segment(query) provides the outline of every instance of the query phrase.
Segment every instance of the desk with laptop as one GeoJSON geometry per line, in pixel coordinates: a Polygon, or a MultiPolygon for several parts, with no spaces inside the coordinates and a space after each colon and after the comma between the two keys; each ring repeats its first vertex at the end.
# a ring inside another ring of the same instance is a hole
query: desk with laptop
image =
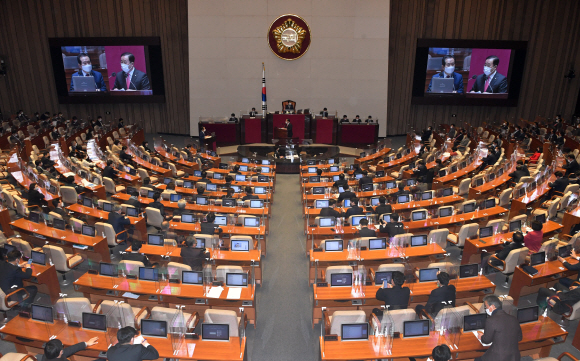
{"type": "MultiPolygon", "coordinates": [[[[92,224],[96,222],[107,222],[109,215],[109,213],[113,211],[113,204],[108,202],[103,202],[102,210],[97,206],[95,206],[93,200],[87,197],[83,197],[82,204],[72,204],[66,208],[67,210],[87,217],[93,221],[92,224]]],[[[136,231],[140,232],[142,235],[147,234],[146,222],[145,218],[139,216],[139,212],[138,208],[126,207],[126,215],[129,219],[131,223],[129,227],[134,227],[136,231]]]]}
{"type": "Polygon", "coordinates": [[[74,282],[75,291],[82,292],[85,297],[94,302],[100,299],[112,297],[130,304],[134,302],[151,307],[160,306],[173,308],[178,305],[185,305],[184,311],[194,311],[212,308],[232,310],[240,314],[242,308],[250,323],[256,325],[255,278],[251,272],[226,272],[225,277],[225,282],[217,282],[213,280],[213,276],[205,276],[203,271],[184,271],[167,274],[166,269],[149,267],[125,268],[109,263],[102,262],[98,264],[90,264],[91,269],[74,282]]]}
{"type": "MultiPolygon", "coordinates": [[[[57,338],[67,347],[94,337],[98,337],[100,342],[76,354],[77,356],[94,358],[106,358],[106,352],[109,347],[117,343],[116,334],[118,330],[116,321],[112,320],[110,315],[87,312],[83,312],[80,320],[67,323],[64,319],[64,314],[57,313],[55,318],[55,312],[52,307],[33,304],[31,308],[30,318],[21,316],[15,317],[2,327],[3,340],[14,343],[17,353],[36,353],[38,349],[42,349],[45,342],[57,338]]],[[[140,336],[144,337],[158,351],[161,358],[176,359],[231,360],[246,360],[246,341],[245,334],[241,332],[241,337],[230,336],[229,324],[220,324],[204,323],[194,332],[170,325],[166,321],[147,319],[141,319],[140,324],[140,336]]]]}
{"type": "Polygon", "coordinates": [[[401,152],[400,152],[384,160],[384,163],[378,164],[376,166],[376,170],[387,170],[392,171],[395,169],[399,168],[409,162],[410,162],[418,156],[418,154],[415,149],[408,148],[401,152]]]}

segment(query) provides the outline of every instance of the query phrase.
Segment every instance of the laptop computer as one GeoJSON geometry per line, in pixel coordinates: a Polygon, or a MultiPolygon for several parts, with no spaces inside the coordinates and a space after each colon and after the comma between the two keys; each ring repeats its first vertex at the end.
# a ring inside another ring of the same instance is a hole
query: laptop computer
{"type": "Polygon", "coordinates": [[[182,283],[185,284],[197,284],[195,285],[203,284],[203,272],[199,271],[183,271],[182,274],[182,283]]]}
{"type": "Polygon", "coordinates": [[[427,212],[425,211],[417,211],[412,213],[412,221],[419,221],[427,219],[427,212]]]}
{"type": "Polygon", "coordinates": [[[459,277],[462,278],[467,278],[474,277],[478,276],[479,270],[479,265],[477,264],[468,264],[466,265],[460,265],[459,273],[459,277]]]}
{"type": "Polygon", "coordinates": [[[343,250],[343,241],[339,239],[340,240],[326,240],[325,242],[325,246],[324,248],[325,252],[342,252],[343,250]]]}
{"type": "Polygon", "coordinates": [[[517,310],[517,318],[520,324],[530,323],[533,322],[538,321],[539,317],[539,307],[537,306],[532,306],[530,307],[522,308],[517,310]]]}
{"type": "Polygon", "coordinates": [[[316,200],[315,203],[315,208],[319,209],[320,208],[324,208],[329,207],[329,200],[316,200]]]}
{"type": "Polygon", "coordinates": [[[333,273],[335,274],[331,274],[331,287],[348,287],[352,286],[352,273],[333,273]]]}
{"type": "Polygon", "coordinates": [[[445,78],[433,77],[432,80],[431,92],[436,93],[451,93],[455,90],[454,85],[454,78],[445,78]]]}
{"type": "Polygon", "coordinates": [[[568,257],[571,255],[572,245],[568,244],[570,245],[561,246],[563,247],[558,248],[558,256],[563,258],[568,257]]]}
{"type": "Polygon", "coordinates": [[[538,252],[531,255],[530,258],[530,265],[533,266],[545,263],[545,259],[546,255],[545,251],[541,251],[543,252],[538,252]]]}
{"type": "Polygon", "coordinates": [[[453,207],[444,207],[446,208],[441,208],[439,211],[439,217],[448,217],[452,215],[453,213],[453,207]]]}
{"type": "Polygon", "coordinates": [[[476,331],[482,331],[485,327],[485,323],[487,318],[487,314],[485,313],[480,313],[482,314],[465,315],[464,317],[464,321],[463,332],[476,331]]]}
{"type": "Polygon", "coordinates": [[[31,255],[30,260],[33,262],[31,263],[42,265],[46,265],[46,254],[44,253],[32,250],[31,251],[31,255]]]}
{"type": "Polygon", "coordinates": [[[234,251],[248,252],[249,250],[249,240],[232,240],[231,243],[231,250],[234,251]]]}
{"type": "Polygon", "coordinates": [[[361,220],[366,218],[366,216],[352,216],[351,218],[352,226],[359,226],[361,220]]]}
{"type": "Polygon", "coordinates": [[[85,329],[95,331],[100,331],[107,332],[107,326],[106,315],[102,314],[98,314],[87,312],[82,312],[82,328],[85,329]]]}
{"type": "Polygon", "coordinates": [[[163,338],[167,338],[167,322],[165,321],[146,319],[141,319],[141,326],[140,331],[142,336],[147,337],[163,338]]]}
{"type": "Polygon", "coordinates": [[[139,267],[139,280],[152,281],[157,281],[158,279],[158,269],[150,267],[139,267]]]}
{"type": "Polygon", "coordinates": [[[475,210],[476,204],[474,203],[469,203],[465,205],[464,204],[463,211],[464,213],[468,213],[476,211],[475,210]]]}
{"type": "Polygon", "coordinates": [[[374,239],[369,239],[369,250],[375,250],[386,249],[386,247],[387,243],[386,238],[372,238],[374,239]]]}
{"type": "Polygon", "coordinates": [[[411,239],[411,246],[413,247],[418,246],[422,246],[427,245],[427,235],[418,235],[416,236],[412,236],[411,239]]]}
{"type": "Polygon", "coordinates": [[[248,285],[248,274],[246,273],[226,273],[226,286],[231,287],[247,287],[248,285]]]}
{"type": "Polygon", "coordinates": [[[74,88],[73,92],[96,92],[96,85],[95,78],[92,76],[76,76],[71,78],[74,86],[74,88]]]}
{"type": "Polygon", "coordinates": [[[424,320],[406,321],[405,320],[403,328],[403,338],[422,337],[429,336],[429,320],[428,319],[424,320]]]}
{"type": "Polygon", "coordinates": [[[148,243],[149,245],[160,246],[164,246],[164,240],[162,235],[160,234],[148,234],[148,243]]]}
{"type": "Polygon", "coordinates": [[[334,227],[335,223],[335,218],[333,217],[323,217],[319,218],[319,226],[322,227],[334,227]]]}
{"type": "Polygon", "coordinates": [[[483,227],[479,229],[479,238],[483,238],[490,237],[493,235],[493,226],[489,226],[487,227],[483,227]]]}
{"type": "Polygon", "coordinates": [[[229,324],[220,324],[206,323],[202,323],[201,328],[202,326],[201,336],[202,334],[202,340],[207,341],[229,341],[229,324]]]}
{"type": "Polygon", "coordinates": [[[519,230],[521,230],[521,225],[522,221],[520,220],[516,220],[514,221],[510,221],[509,224],[509,232],[515,232],[519,230]]]}
{"type": "Polygon", "coordinates": [[[437,268],[426,268],[424,269],[420,269],[419,272],[419,282],[432,282],[437,280],[437,274],[440,270],[437,268]]]}
{"type": "Polygon", "coordinates": [[[378,272],[375,272],[375,285],[383,285],[386,281],[386,283],[390,283],[392,278],[392,272],[394,271],[382,271],[378,272]]]}
{"type": "Polygon", "coordinates": [[[341,324],[341,341],[351,341],[368,340],[368,323],[358,323],[354,324],[341,324]]]}
{"type": "Polygon", "coordinates": [[[105,276],[115,277],[118,275],[117,266],[114,264],[110,263],[100,262],[99,265],[99,274],[105,276]]]}
{"type": "Polygon", "coordinates": [[[31,317],[33,320],[52,323],[54,319],[53,318],[53,311],[52,307],[35,304],[31,304],[31,317]]]}

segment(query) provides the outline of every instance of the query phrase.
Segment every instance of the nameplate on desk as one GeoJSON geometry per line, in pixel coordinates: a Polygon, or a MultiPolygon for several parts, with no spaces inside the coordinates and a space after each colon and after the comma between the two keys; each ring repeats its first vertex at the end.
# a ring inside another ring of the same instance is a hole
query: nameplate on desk
{"type": "Polygon", "coordinates": [[[328,283],[326,282],[317,282],[317,287],[328,287],[328,283]]]}
{"type": "Polygon", "coordinates": [[[81,322],[79,321],[68,321],[68,325],[72,327],[81,327],[81,322]]]}
{"type": "Polygon", "coordinates": [[[354,306],[361,306],[362,304],[362,300],[358,299],[356,300],[352,300],[351,304],[354,306]]]}
{"type": "Polygon", "coordinates": [[[324,337],[324,341],[338,341],[338,336],[336,335],[325,335],[324,337]]]}

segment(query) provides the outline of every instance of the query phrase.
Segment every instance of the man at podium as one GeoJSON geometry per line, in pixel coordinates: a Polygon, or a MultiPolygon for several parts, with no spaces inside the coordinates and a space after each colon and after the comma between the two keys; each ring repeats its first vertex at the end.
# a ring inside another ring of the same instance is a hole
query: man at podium
{"type": "Polygon", "coordinates": [[[288,138],[292,138],[293,136],[292,125],[288,118],[285,122],[286,127],[285,128],[287,131],[287,136],[288,138]]]}

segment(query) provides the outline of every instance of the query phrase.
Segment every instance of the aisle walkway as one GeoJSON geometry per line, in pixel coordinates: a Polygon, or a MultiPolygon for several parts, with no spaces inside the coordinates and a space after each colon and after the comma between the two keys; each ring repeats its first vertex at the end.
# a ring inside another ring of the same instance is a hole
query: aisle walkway
{"type": "Polygon", "coordinates": [[[312,293],[308,285],[308,263],[305,253],[305,240],[299,190],[298,175],[285,175],[277,174],[276,190],[270,223],[270,233],[268,241],[268,252],[264,265],[264,285],[257,291],[258,313],[256,330],[248,326],[248,357],[253,361],[317,360],[319,325],[313,330],[311,325],[312,293]]]}

